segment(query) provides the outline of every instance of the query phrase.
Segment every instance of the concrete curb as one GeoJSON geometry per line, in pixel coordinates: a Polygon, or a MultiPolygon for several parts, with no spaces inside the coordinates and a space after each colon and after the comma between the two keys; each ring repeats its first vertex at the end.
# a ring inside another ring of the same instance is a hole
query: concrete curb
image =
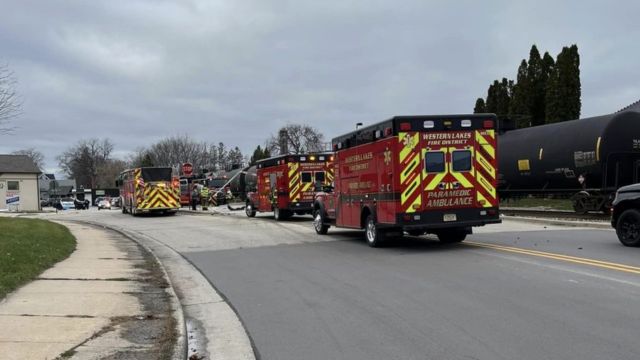
{"type": "MultiPolygon", "coordinates": [[[[178,252],[169,246],[147,235],[110,225],[80,220],[79,221],[113,230],[136,242],[152,253],[163,269],[179,304],[181,320],[180,336],[182,343],[174,353],[174,359],[186,359],[192,352],[207,359],[254,360],[259,357],[253,343],[248,334],[240,318],[233,308],[198,269],[178,252]]],[[[215,215],[203,213],[200,215],[215,215]]]]}
{"type": "Polygon", "coordinates": [[[152,255],[160,267],[166,280],[169,284],[168,291],[170,295],[171,303],[171,308],[176,319],[178,334],[171,359],[180,360],[186,359],[188,350],[187,345],[187,336],[186,323],[182,307],[177,294],[174,289],[174,285],[164,265],[153,250],[143,241],[139,241],[139,240],[122,229],[117,228],[92,221],[78,220],[69,220],[73,222],[84,223],[114,231],[141,246],[152,255]]]}
{"type": "Polygon", "coordinates": [[[537,224],[551,225],[562,226],[577,227],[581,227],[599,229],[604,229],[613,230],[609,222],[595,222],[575,221],[555,219],[549,219],[529,217],[511,216],[503,216],[503,219],[513,220],[537,224]]]}

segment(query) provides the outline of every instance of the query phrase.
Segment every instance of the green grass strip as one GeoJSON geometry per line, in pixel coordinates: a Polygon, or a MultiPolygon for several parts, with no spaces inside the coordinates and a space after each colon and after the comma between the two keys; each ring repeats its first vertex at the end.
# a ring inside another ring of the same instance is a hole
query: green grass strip
{"type": "Polygon", "coordinates": [[[7,294],[35,278],[45,270],[69,256],[74,250],[76,246],[75,238],[66,227],[45,220],[10,218],[0,217],[0,299],[4,298],[7,294]]]}

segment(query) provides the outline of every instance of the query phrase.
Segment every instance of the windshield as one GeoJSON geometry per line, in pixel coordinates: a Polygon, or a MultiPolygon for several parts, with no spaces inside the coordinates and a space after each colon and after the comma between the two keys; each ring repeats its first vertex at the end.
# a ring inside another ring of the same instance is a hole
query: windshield
{"type": "Polygon", "coordinates": [[[146,181],[171,181],[172,169],[170,168],[142,168],[142,178],[146,181]]]}

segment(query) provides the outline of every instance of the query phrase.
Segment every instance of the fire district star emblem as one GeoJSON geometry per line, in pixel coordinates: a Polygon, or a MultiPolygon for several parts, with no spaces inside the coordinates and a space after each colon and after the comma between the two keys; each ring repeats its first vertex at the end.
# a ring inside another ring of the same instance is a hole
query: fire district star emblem
{"type": "Polygon", "coordinates": [[[405,147],[412,148],[413,148],[413,139],[411,135],[410,134],[406,134],[403,139],[403,143],[405,147]]]}
{"type": "Polygon", "coordinates": [[[391,161],[391,152],[388,147],[387,149],[386,147],[384,154],[384,161],[385,165],[389,165],[391,161]]]}

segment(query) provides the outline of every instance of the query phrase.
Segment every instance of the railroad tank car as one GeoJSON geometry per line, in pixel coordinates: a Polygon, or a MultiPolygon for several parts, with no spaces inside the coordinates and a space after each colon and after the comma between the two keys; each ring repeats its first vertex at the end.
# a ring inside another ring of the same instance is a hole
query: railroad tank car
{"type": "Polygon", "coordinates": [[[640,182],[640,112],[632,111],[625,111],[612,114],[508,131],[499,136],[498,143],[500,149],[499,168],[499,190],[502,197],[525,194],[571,194],[574,208],[577,212],[596,211],[608,211],[612,194],[620,187],[628,184],[640,182]]]}

